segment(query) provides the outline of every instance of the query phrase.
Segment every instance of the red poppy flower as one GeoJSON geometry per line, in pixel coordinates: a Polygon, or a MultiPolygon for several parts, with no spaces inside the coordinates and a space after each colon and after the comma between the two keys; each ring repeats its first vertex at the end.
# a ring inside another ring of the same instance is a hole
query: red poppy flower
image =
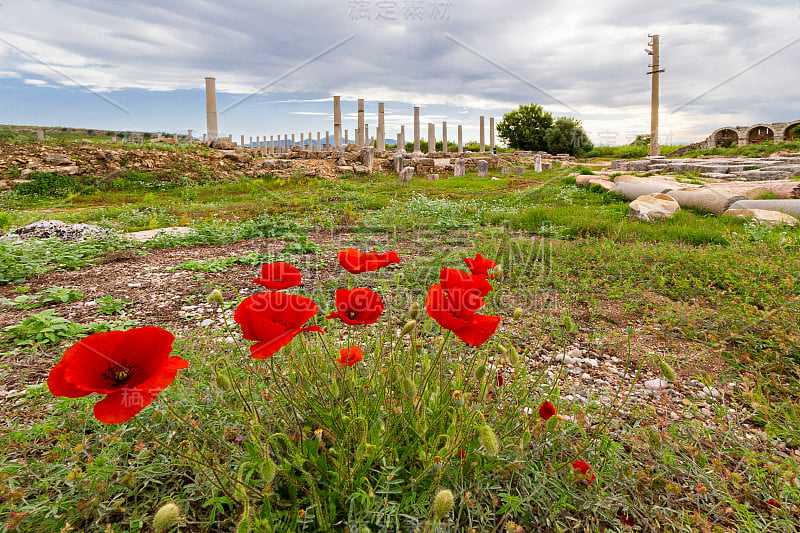
{"type": "Polygon", "coordinates": [[[363,359],[363,351],[359,347],[355,346],[350,346],[341,350],[340,351],[340,358],[336,360],[342,365],[348,367],[352,366],[359,362],[363,359]]]}
{"type": "Polygon", "coordinates": [[[56,396],[72,398],[84,397],[94,392],[107,395],[94,406],[94,415],[101,423],[114,424],[127,421],[151,403],[155,397],[175,379],[178,370],[189,367],[187,361],[177,356],[169,357],[175,337],[166,330],[156,327],[145,327],[122,331],[113,331],[94,334],[79,341],[66,350],[61,360],[51,371],[47,381],[49,390],[56,396]]]}
{"type": "Polygon", "coordinates": [[[269,290],[283,290],[300,285],[302,279],[300,271],[291,264],[284,262],[276,262],[262,265],[260,277],[251,281],[262,286],[269,290]]]}
{"type": "Polygon", "coordinates": [[[248,297],[238,306],[233,319],[240,325],[245,339],[258,342],[250,347],[252,357],[262,359],[268,358],[290,342],[299,333],[305,331],[325,332],[318,326],[302,326],[318,312],[318,306],[311,299],[296,295],[292,295],[277,291],[261,292],[248,297]]]}
{"type": "Polygon", "coordinates": [[[584,461],[580,460],[576,460],[573,464],[573,468],[579,471],[582,476],[587,479],[588,482],[592,482],[595,478],[595,475],[591,472],[591,468],[589,464],[584,461]]]}
{"type": "Polygon", "coordinates": [[[635,524],[634,520],[628,516],[627,516],[620,514],[618,518],[622,524],[628,526],[633,527],[635,524]]]}
{"type": "Polygon", "coordinates": [[[781,504],[775,500],[771,498],[770,499],[765,501],[764,503],[768,506],[778,509],[779,509],[781,508],[781,504]]]}
{"type": "Polygon", "coordinates": [[[554,406],[547,400],[539,407],[539,416],[546,421],[556,414],[556,410],[554,406]]]}
{"type": "Polygon", "coordinates": [[[473,346],[481,346],[495,332],[500,321],[500,317],[475,314],[484,304],[483,300],[474,292],[458,287],[453,288],[446,293],[440,284],[434,284],[430,289],[426,298],[426,307],[428,315],[432,318],[442,327],[451,331],[463,341],[473,346]]]}
{"type": "Polygon", "coordinates": [[[335,306],[337,311],[328,315],[326,319],[338,318],[350,325],[374,324],[384,309],[384,305],[379,295],[370,289],[364,288],[357,288],[352,290],[338,289],[335,298],[335,306]]]}
{"type": "MultiPolygon", "coordinates": [[[[463,260],[472,274],[475,275],[479,275],[485,278],[489,276],[488,270],[497,266],[496,262],[483,257],[479,252],[475,258],[463,258],[463,260]]],[[[494,280],[494,272],[490,278],[494,280]]],[[[500,272],[497,276],[501,276],[500,272]]]]}
{"type": "Polygon", "coordinates": [[[492,285],[482,276],[473,274],[452,268],[446,268],[441,270],[440,275],[441,284],[444,290],[448,291],[455,287],[458,287],[472,291],[478,294],[479,296],[484,297],[493,289],[492,285]]]}
{"type": "Polygon", "coordinates": [[[497,385],[500,387],[504,386],[504,378],[502,374],[498,373],[496,376],[497,385]]]}
{"type": "Polygon", "coordinates": [[[398,253],[393,251],[380,254],[375,251],[363,253],[356,249],[350,248],[339,251],[337,257],[340,265],[349,272],[355,274],[376,270],[387,266],[394,263],[400,263],[398,253]]]}

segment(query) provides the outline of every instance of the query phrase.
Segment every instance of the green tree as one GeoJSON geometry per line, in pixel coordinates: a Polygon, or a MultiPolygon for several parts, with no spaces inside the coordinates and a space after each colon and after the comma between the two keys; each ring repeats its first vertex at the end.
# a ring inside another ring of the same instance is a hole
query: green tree
{"type": "Polygon", "coordinates": [[[553,154],[564,153],[579,157],[593,149],[593,144],[583,129],[580,121],[566,117],[561,117],[556,120],[554,125],[545,132],[545,138],[548,152],[553,154]]]}
{"type": "Polygon", "coordinates": [[[496,125],[499,136],[510,148],[531,151],[547,151],[547,144],[545,140],[545,132],[554,125],[553,118],[551,114],[544,111],[542,107],[533,103],[529,105],[520,105],[519,109],[505,114],[502,120],[496,125]]]}

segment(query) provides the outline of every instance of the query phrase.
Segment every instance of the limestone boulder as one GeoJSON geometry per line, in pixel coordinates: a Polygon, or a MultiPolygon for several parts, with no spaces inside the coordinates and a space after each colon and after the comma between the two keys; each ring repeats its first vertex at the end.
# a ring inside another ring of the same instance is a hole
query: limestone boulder
{"type": "Polygon", "coordinates": [[[723,215],[739,218],[743,218],[757,221],[757,222],[769,225],[779,225],[796,226],[799,222],[797,218],[782,212],[759,209],[729,209],[723,215]]]}
{"type": "Polygon", "coordinates": [[[672,217],[680,210],[680,206],[677,201],[665,194],[659,193],[654,193],[639,197],[630,203],[629,210],[630,215],[639,220],[648,221],[662,220],[672,217]]]}

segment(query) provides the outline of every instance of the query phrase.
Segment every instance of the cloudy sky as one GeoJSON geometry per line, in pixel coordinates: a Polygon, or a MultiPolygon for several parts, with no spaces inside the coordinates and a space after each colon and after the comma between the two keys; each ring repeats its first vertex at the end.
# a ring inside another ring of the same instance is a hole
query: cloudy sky
{"type": "Polygon", "coordinates": [[[249,136],[332,130],[332,94],[342,95],[345,128],[355,129],[357,98],[365,98],[371,133],[377,123],[377,101],[386,102],[387,138],[394,138],[402,123],[410,139],[413,105],[420,105],[423,122],[447,122],[453,139],[456,124],[463,124],[465,139],[477,139],[479,115],[498,117],[522,104],[536,102],[555,115],[579,118],[595,142],[620,145],[649,130],[650,81],[647,54],[648,34],[661,34],[661,143],[701,140],[718,127],[800,119],[800,0],[723,1],[675,0],[655,4],[633,0],[578,1],[432,0],[348,0],[267,2],[231,0],[0,0],[0,123],[126,130],[205,133],[204,77],[216,76],[222,133],[249,136]]]}

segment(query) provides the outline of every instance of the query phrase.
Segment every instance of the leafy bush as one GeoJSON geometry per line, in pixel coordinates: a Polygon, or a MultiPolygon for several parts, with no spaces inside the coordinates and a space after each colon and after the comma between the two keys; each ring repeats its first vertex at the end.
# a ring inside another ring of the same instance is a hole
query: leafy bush
{"type": "Polygon", "coordinates": [[[85,326],[56,315],[54,309],[48,309],[36,314],[29,315],[21,323],[3,328],[7,335],[7,340],[16,346],[27,347],[36,345],[43,346],[54,346],[66,340],[94,333],[111,330],[111,325],[104,322],[90,324],[85,326]]]}
{"type": "Polygon", "coordinates": [[[544,137],[548,152],[553,154],[564,153],[579,157],[592,150],[593,144],[583,129],[580,121],[571,118],[561,117],[556,120],[554,125],[547,130],[544,137]]]}
{"type": "Polygon", "coordinates": [[[10,228],[12,223],[12,219],[10,214],[5,212],[0,212],[0,230],[6,231],[10,228]]]}
{"type": "Polygon", "coordinates": [[[546,133],[554,124],[552,115],[544,111],[542,107],[533,103],[529,105],[520,105],[518,109],[505,114],[502,120],[497,123],[496,127],[500,138],[504,140],[509,147],[520,150],[535,151],[546,151],[548,147],[545,137],[546,133]]]}
{"type": "Polygon", "coordinates": [[[31,181],[17,184],[13,191],[16,195],[28,197],[49,197],[54,198],[63,197],[86,190],[86,187],[79,182],[74,176],[64,175],[53,172],[35,172],[30,175],[31,181]]]}

